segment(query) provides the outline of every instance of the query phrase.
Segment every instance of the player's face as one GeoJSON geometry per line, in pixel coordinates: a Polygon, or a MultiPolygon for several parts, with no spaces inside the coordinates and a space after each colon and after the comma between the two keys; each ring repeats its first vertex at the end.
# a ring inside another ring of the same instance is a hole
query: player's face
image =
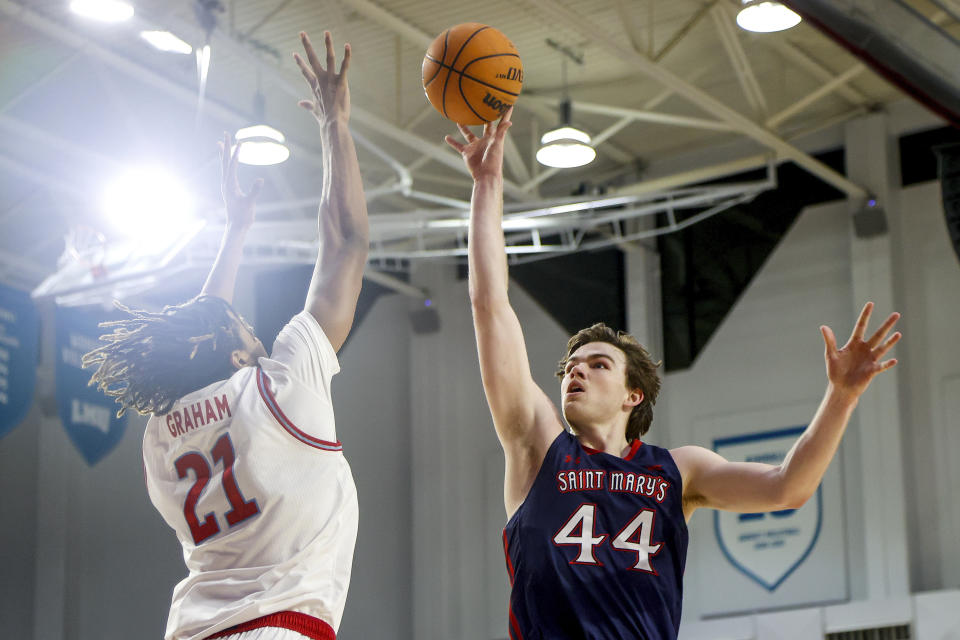
{"type": "Polygon", "coordinates": [[[626,387],[626,357],[620,349],[606,342],[591,342],[577,349],[568,360],[561,383],[562,405],[564,416],[570,424],[604,422],[611,420],[624,410],[629,415],[630,392],[626,387]]]}

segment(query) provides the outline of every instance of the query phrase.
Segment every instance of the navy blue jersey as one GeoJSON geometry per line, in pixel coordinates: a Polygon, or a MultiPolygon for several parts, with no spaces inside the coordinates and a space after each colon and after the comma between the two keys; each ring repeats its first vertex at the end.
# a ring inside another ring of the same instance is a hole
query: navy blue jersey
{"type": "Polygon", "coordinates": [[[635,441],[624,459],[584,447],[572,434],[563,431],[551,445],[527,497],[504,528],[504,545],[512,588],[509,617],[509,633],[512,640],[558,639],[676,639],[680,621],[682,598],[682,579],[689,537],[682,509],[681,475],[670,453],[665,449],[635,441]]]}

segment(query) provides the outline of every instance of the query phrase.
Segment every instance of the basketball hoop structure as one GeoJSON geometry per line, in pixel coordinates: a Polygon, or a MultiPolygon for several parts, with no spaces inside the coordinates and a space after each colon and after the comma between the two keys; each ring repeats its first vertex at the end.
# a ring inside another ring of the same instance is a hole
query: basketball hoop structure
{"type": "Polygon", "coordinates": [[[59,267],[62,268],[71,262],[84,270],[88,270],[93,280],[100,280],[106,277],[108,272],[105,263],[105,259],[107,251],[107,240],[101,232],[87,225],[79,224],[71,227],[65,239],[65,250],[59,262],[59,267]]]}

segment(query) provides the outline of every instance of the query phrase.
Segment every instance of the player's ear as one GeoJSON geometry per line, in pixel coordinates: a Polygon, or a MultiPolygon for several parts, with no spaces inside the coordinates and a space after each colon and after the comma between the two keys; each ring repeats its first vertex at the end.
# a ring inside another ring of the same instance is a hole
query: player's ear
{"type": "Polygon", "coordinates": [[[233,367],[238,370],[250,365],[254,359],[250,353],[243,349],[236,349],[231,352],[230,361],[233,367]]]}
{"type": "Polygon", "coordinates": [[[624,402],[625,406],[635,407],[642,403],[644,396],[643,389],[637,388],[632,390],[631,390],[629,394],[625,403],[624,402]]]}

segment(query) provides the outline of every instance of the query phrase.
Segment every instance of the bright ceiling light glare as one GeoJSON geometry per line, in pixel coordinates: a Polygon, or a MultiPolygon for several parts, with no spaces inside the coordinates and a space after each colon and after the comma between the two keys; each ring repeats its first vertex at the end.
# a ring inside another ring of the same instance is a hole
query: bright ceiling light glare
{"type": "Polygon", "coordinates": [[[121,0],[72,0],[69,7],[74,13],[83,17],[104,22],[115,23],[126,21],[132,18],[134,14],[134,7],[130,4],[121,0]]]}
{"type": "Polygon", "coordinates": [[[584,132],[569,126],[565,126],[545,133],[541,139],[541,146],[536,155],[537,161],[546,166],[557,168],[573,168],[588,164],[596,158],[596,151],[590,144],[590,136],[584,132]]]}
{"type": "Polygon", "coordinates": [[[141,31],[139,36],[155,48],[161,51],[188,55],[193,52],[193,47],[173,34],[167,31],[141,31]]]}
{"type": "Polygon", "coordinates": [[[781,31],[791,28],[800,23],[801,17],[790,9],[779,2],[772,1],[744,0],[744,6],[738,14],[736,19],[739,26],[745,30],[753,32],[766,33],[781,31]]]}
{"type": "Polygon", "coordinates": [[[158,246],[169,244],[195,226],[192,197],[176,177],[161,168],[148,167],[129,171],[115,179],[104,191],[103,208],[112,231],[129,238],[147,241],[158,246]]]}
{"type": "Polygon", "coordinates": [[[284,145],[285,137],[280,131],[266,125],[256,125],[238,130],[235,135],[235,139],[238,143],[242,141],[237,159],[242,164],[263,166],[281,163],[288,159],[290,153],[288,148],[284,145]]]}

